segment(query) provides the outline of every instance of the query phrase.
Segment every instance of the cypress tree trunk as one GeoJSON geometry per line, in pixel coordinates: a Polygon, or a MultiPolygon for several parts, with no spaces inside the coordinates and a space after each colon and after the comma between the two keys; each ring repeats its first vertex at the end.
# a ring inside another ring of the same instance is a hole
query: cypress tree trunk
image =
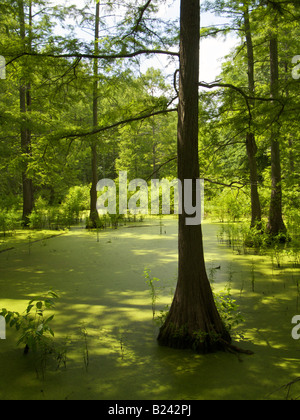
{"type": "MultiPolygon", "coordinates": [[[[159,344],[177,348],[193,348],[196,352],[204,353],[223,348],[223,340],[229,343],[230,337],[223,324],[215,305],[213,296],[205,268],[201,225],[186,225],[185,220],[186,216],[184,209],[179,217],[179,241],[178,248],[179,252],[178,281],[172,304],[166,320],[159,333],[158,340],[159,344]]],[[[183,179],[191,179],[195,182],[199,177],[198,144],[198,96],[199,60],[200,10],[199,0],[181,0],[180,66],[179,102],[178,113],[178,178],[183,183],[183,179]]],[[[183,192],[182,202],[184,202],[184,190],[183,192]]]]}
{"type": "MultiPolygon", "coordinates": [[[[251,194],[251,227],[261,227],[261,207],[259,195],[258,190],[258,178],[256,156],[257,151],[257,147],[254,133],[250,130],[246,135],[246,145],[249,167],[250,172],[251,194]]],[[[244,19],[244,27],[246,39],[247,51],[248,75],[248,87],[250,95],[254,96],[255,92],[254,69],[254,56],[250,22],[249,16],[248,5],[244,3],[244,11],[243,15],[244,19]]],[[[252,101],[252,107],[254,107],[254,101],[252,101]]]]}
{"type": "Polygon", "coordinates": [[[254,132],[248,132],[246,136],[246,144],[248,160],[250,171],[251,195],[251,227],[256,227],[261,228],[261,207],[259,195],[258,190],[258,183],[257,164],[256,160],[257,146],[255,140],[254,132]]]}
{"type": "MultiPolygon", "coordinates": [[[[98,158],[96,140],[93,139],[91,146],[91,159],[92,179],[92,183],[90,191],[90,204],[89,227],[92,228],[97,228],[99,221],[99,217],[97,209],[97,189],[96,191],[98,180],[98,158]]],[[[94,75],[93,96],[93,128],[97,128],[98,122],[98,59],[95,57],[93,71],[94,75]]],[[[99,50],[98,43],[99,34],[100,12],[100,0],[96,0],[95,25],[95,46],[94,51],[96,56],[99,50]]]]}
{"type": "MultiPolygon", "coordinates": [[[[23,195],[23,211],[22,218],[24,227],[29,225],[29,217],[34,207],[33,185],[32,180],[28,175],[28,162],[31,152],[31,132],[28,126],[28,118],[27,113],[30,112],[31,104],[31,85],[26,81],[24,76],[21,81],[19,89],[21,120],[20,134],[21,138],[21,149],[23,156],[22,181],[23,195]]],[[[25,14],[24,9],[24,4],[23,0],[19,0],[18,3],[20,26],[20,36],[22,40],[24,50],[31,50],[31,28],[32,24],[31,1],[29,5],[29,27],[30,32],[28,46],[26,46],[25,14]]]]}
{"type": "MultiPolygon", "coordinates": [[[[271,173],[272,187],[271,198],[267,230],[273,237],[281,233],[286,233],[286,227],[283,220],[282,213],[282,188],[281,165],[280,153],[279,132],[279,127],[275,121],[271,128],[271,173]]],[[[271,98],[275,99],[279,97],[279,82],[278,59],[278,42],[276,34],[272,34],[269,45],[270,49],[270,86],[271,98]]]]}
{"type": "Polygon", "coordinates": [[[33,185],[32,180],[28,175],[28,160],[30,156],[31,152],[31,135],[30,131],[27,127],[27,116],[26,118],[28,99],[30,98],[30,94],[27,90],[27,86],[21,86],[19,91],[20,93],[20,110],[22,115],[23,113],[21,124],[21,148],[23,156],[22,182],[23,194],[23,209],[22,218],[24,226],[28,226],[29,222],[29,217],[32,212],[34,206],[33,189],[33,185]]]}

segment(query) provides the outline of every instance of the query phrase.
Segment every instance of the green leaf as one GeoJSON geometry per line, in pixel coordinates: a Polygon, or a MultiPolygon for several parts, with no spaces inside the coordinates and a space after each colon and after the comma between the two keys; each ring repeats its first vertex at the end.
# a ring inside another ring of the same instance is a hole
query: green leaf
{"type": "Polygon", "coordinates": [[[55,292],[51,291],[50,290],[48,294],[54,298],[59,298],[59,297],[55,292]]]}
{"type": "Polygon", "coordinates": [[[43,305],[43,302],[42,301],[38,301],[36,304],[37,309],[42,309],[43,305]]]}
{"type": "Polygon", "coordinates": [[[53,300],[49,299],[45,299],[44,303],[46,308],[51,308],[55,305],[54,304],[53,300]]]}
{"type": "Polygon", "coordinates": [[[27,307],[26,311],[27,315],[31,310],[34,305],[33,304],[29,304],[27,307]]]}
{"type": "Polygon", "coordinates": [[[52,316],[48,317],[44,323],[45,324],[46,324],[51,321],[54,317],[54,315],[50,315],[52,316]]]}

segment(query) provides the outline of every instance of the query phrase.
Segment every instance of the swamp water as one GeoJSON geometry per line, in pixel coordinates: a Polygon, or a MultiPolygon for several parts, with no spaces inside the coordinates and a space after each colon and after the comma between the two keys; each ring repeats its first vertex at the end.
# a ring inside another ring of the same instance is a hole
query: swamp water
{"type": "Polygon", "coordinates": [[[61,349],[64,359],[59,362],[49,355],[41,360],[32,351],[23,356],[23,349],[17,346],[18,332],[7,327],[6,340],[0,340],[0,399],[70,399],[126,400],[159,399],[271,399],[300,397],[299,381],[288,388],[284,386],[300,377],[300,341],[292,338],[292,317],[300,313],[299,302],[299,271],[287,257],[278,269],[269,255],[239,255],[217,240],[218,225],[205,222],[203,226],[205,254],[208,271],[211,275],[214,290],[224,290],[228,284],[245,321],[240,327],[244,333],[237,346],[254,351],[254,355],[236,355],[222,352],[208,355],[198,355],[188,350],[175,350],[158,346],[156,339],[159,326],[154,323],[149,288],[145,282],[144,268],[151,270],[151,275],[160,279],[157,285],[156,315],[169,303],[176,284],[177,250],[177,220],[165,218],[162,229],[158,221],[147,221],[137,226],[125,226],[115,230],[107,230],[97,235],[82,229],[74,229],[59,237],[32,244],[29,251],[25,245],[0,254],[0,308],[22,312],[30,299],[51,289],[57,292],[61,298],[56,302],[55,315],[51,325],[55,333],[55,342],[61,349]]]}

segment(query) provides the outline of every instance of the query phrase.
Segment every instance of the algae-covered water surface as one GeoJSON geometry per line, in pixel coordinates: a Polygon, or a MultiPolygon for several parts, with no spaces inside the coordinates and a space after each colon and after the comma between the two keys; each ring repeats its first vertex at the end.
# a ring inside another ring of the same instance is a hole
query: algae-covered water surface
{"type": "Polygon", "coordinates": [[[189,350],[176,350],[159,346],[156,341],[159,325],[153,321],[153,303],[145,277],[145,270],[159,280],[155,285],[156,300],[154,309],[157,316],[170,302],[176,285],[177,255],[177,220],[169,218],[163,221],[163,228],[155,220],[99,232],[90,232],[85,229],[75,228],[57,237],[19,246],[0,254],[0,308],[22,312],[33,297],[53,289],[59,296],[53,311],[54,317],[51,323],[54,333],[54,342],[60,357],[30,351],[24,355],[22,346],[17,346],[18,331],[7,327],[5,340],[0,340],[0,399],[86,399],[115,400],[252,399],[296,398],[300,393],[298,378],[300,374],[300,341],[292,337],[292,318],[299,313],[299,269],[287,252],[278,265],[275,255],[242,254],[233,251],[217,239],[219,225],[206,222],[203,226],[206,264],[215,291],[230,289],[230,295],[237,303],[244,321],[235,332],[238,346],[255,352],[251,355],[218,352],[206,355],[198,355],[189,350]]]}

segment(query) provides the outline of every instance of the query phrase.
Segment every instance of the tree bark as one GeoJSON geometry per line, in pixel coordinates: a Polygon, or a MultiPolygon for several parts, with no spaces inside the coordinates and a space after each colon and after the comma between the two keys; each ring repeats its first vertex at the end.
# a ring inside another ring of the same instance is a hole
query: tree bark
{"type": "MultiPolygon", "coordinates": [[[[186,215],[184,209],[179,216],[179,227],[178,250],[179,261],[178,266],[178,281],[172,304],[165,322],[160,330],[158,338],[159,344],[177,348],[191,348],[200,353],[209,352],[224,348],[223,339],[228,343],[230,339],[217,310],[205,268],[202,232],[201,225],[186,225],[186,215]]],[[[199,176],[198,141],[198,96],[199,60],[200,10],[199,0],[181,0],[180,56],[180,73],[178,119],[178,178],[182,183],[186,179],[193,179],[194,185],[199,176]]],[[[184,202],[184,190],[183,192],[182,202],[184,202]]]]}
{"type": "MultiPolygon", "coordinates": [[[[258,177],[256,157],[257,147],[254,134],[251,130],[250,123],[249,124],[249,130],[246,135],[246,147],[250,173],[251,193],[251,227],[261,227],[261,216],[262,218],[260,200],[258,190],[258,177]]],[[[254,66],[254,55],[252,38],[249,14],[248,5],[244,3],[244,10],[243,14],[245,35],[247,48],[248,78],[248,87],[250,96],[254,97],[255,93],[254,66]]],[[[250,103],[254,108],[254,100],[250,103]]]]}
{"type": "MultiPolygon", "coordinates": [[[[97,194],[98,172],[98,161],[97,144],[95,139],[93,137],[91,147],[91,160],[92,178],[92,182],[90,192],[90,204],[89,227],[92,228],[96,228],[99,224],[99,217],[97,209],[97,194]]],[[[94,78],[93,91],[93,129],[96,129],[98,125],[98,60],[97,58],[94,59],[93,74],[94,78]]],[[[95,25],[95,48],[94,46],[95,57],[99,51],[98,43],[99,35],[100,11],[100,0],[96,0],[95,25]]]]}
{"type": "Polygon", "coordinates": [[[257,150],[257,146],[255,140],[255,136],[253,132],[248,132],[246,136],[246,146],[249,166],[250,172],[251,194],[251,227],[256,227],[261,228],[261,217],[262,217],[260,200],[258,190],[258,178],[256,156],[257,150]]]}
{"type": "MultiPolygon", "coordinates": [[[[28,118],[27,113],[30,112],[31,106],[31,87],[30,83],[26,82],[25,77],[22,77],[19,90],[21,121],[20,133],[21,137],[21,149],[23,157],[22,177],[23,199],[23,211],[22,215],[23,225],[28,227],[29,223],[29,217],[34,207],[33,184],[32,180],[28,175],[28,163],[31,153],[31,132],[28,126],[28,118]]],[[[28,46],[26,46],[25,14],[24,9],[24,4],[23,0],[19,0],[18,4],[20,25],[20,34],[23,44],[24,51],[27,50],[31,51],[31,28],[32,24],[31,1],[29,7],[29,22],[30,32],[28,46]]]]}
{"type": "MultiPolygon", "coordinates": [[[[271,128],[271,174],[272,186],[269,216],[267,231],[273,236],[283,233],[285,234],[287,230],[282,217],[282,187],[281,164],[280,154],[279,131],[279,126],[275,121],[271,128]]],[[[270,88],[271,98],[275,99],[279,97],[279,83],[278,50],[278,41],[277,36],[274,32],[269,40],[270,62],[270,88]]]]}
{"type": "Polygon", "coordinates": [[[30,156],[31,152],[31,135],[30,131],[27,127],[26,116],[26,87],[22,86],[20,88],[20,111],[25,115],[22,117],[21,128],[21,148],[23,156],[22,180],[23,198],[23,209],[22,218],[24,227],[29,225],[29,217],[31,214],[34,207],[33,186],[32,179],[28,175],[28,160],[30,156]]]}
{"type": "MultiPolygon", "coordinates": [[[[295,170],[295,166],[294,147],[294,142],[292,137],[288,136],[288,140],[289,154],[288,152],[289,159],[290,175],[294,176],[295,170]]],[[[290,72],[288,62],[286,59],[284,62],[285,79],[285,83],[286,87],[285,92],[286,98],[289,98],[289,90],[288,83],[290,76],[290,72]]],[[[287,51],[289,46],[285,44],[286,53],[287,51]]]]}
{"type": "Polygon", "coordinates": [[[290,171],[291,175],[294,175],[295,171],[295,165],[294,148],[294,142],[292,138],[289,138],[288,142],[289,146],[289,159],[290,171]]]}

